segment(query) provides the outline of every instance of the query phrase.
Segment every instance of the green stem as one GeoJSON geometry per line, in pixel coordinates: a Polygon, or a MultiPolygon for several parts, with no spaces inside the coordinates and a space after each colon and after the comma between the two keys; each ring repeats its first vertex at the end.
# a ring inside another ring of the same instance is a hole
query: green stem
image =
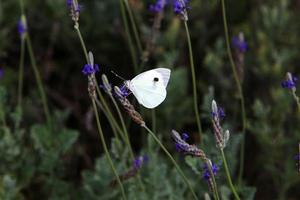
{"type": "Polygon", "coordinates": [[[201,122],[198,105],[197,96],[197,90],[196,79],[194,63],[193,53],[190,36],[188,25],[187,26],[187,21],[184,21],[184,22],[186,33],[188,45],[189,53],[190,64],[192,77],[193,90],[194,106],[194,110],[196,118],[197,128],[198,126],[199,136],[200,141],[202,144],[202,131],[201,122]]]}
{"type": "MultiPolygon", "coordinates": [[[[125,137],[125,142],[126,142],[128,147],[130,151],[129,151],[133,161],[134,161],[135,158],[134,155],[130,142],[129,136],[124,120],[118,105],[117,104],[113,96],[111,94],[110,97],[116,109],[118,115],[121,122],[121,123],[125,137]]],[[[139,183],[142,190],[145,191],[145,189],[140,176],[139,171],[138,173],[138,177],[137,175],[139,183]]]]}
{"type": "Polygon", "coordinates": [[[48,107],[47,100],[45,92],[41,78],[40,73],[38,69],[33,51],[31,42],[29,34],[27,33],[25,38],[28,50],[31,63],[33,69],[37,84],[39,92],[40,93],[43,106],[47,121],[48,125],[51,126],[51,121],[50,112],[48,107]]]}
{"type": "Polygon", "coordinates": [[[225,4],[225,0],[221,0],[222,6],[222,12],[224,28],[227,51],[229,58],[232,70],[236,84],[238,91],[239,96],[241,103],[242,126],[242,137],[240,153],[240,165],[238,179],[238,185],[241,185],[244,167],[244,162],[245,144],[245,140],[246,122],[247,124],[246,117],[246,113],[244,100],[243,91],[238,75],[231,51],[230,44],[228,29],[227,22],[226,11],[225,4]]]}
{"type": "Polygon", "coordinates": [[[99,113],[98,115],[97,107],[95,102],[96,101],[92,99],[92,103],[96,119],[96,123],[97,123],[98,130],[102,144],[103,148],[104,148],[105,154],[108,160],[114,174],[120,187],[122,194],[124,200],[128,199],[126,197],[124,188],[119,176],[114,165],[110,156],[109,153],[108,149],[106,145],[102,129],[99,118],[99,113]]]}
{"type": "Polygon", "coordinates": [[[292,92],[293,97],[296,102],[298,110],[299,114],[300,112],[300,104],[299,97],[297,96],[295,91],[292,92]]]}
{"type": "Polygon", "coordinates": [[[125,31],[128,39],[128,43],[130,52],[132,59],[132,61],[134,66],[134,70],[137,71],[138,69],[137,61],[137,57],[135,53],[135,50],[131,36],[128,24],[128,20],[127,19],[125,10],[123,2],[123,0],[120,0],[121,13],[123,22],[125,27],[125,31]]]}
{"type": "Polygon", "coordinates": [[[226,174],[228,183],[231,189],[231,190],[233,193],[236,200],[240,200],[240,198],[237,193],[235,188],[232,182],[230,174],[228,167],[228,166],[225,155],[223,149],[220,149],[222,158],[223,161],[226,174]]]}
{"type": "MultiPolygon", "coordinates": [[[[120,134],[123,139],[126,138],[121,134],[122,132],[116,121],[113,116],[103,96],[100,91],[98,84],[97,82],[96,84],[97,92],[100,99],[100,101],[103,106],[103,111],[108,118],[110,122],[111,123],[113,124],[120,134]]],[[[88,63],[90,63],[88,55],[88,52],[84,41],[80,30],[79,25],[78,23],[75,23],[74,28],[76,30],[78,37],[80,41],[81,46],[85,56],[87,64],[88,63]]],[[[119,144],[119,138],[115,132],[113,131],[114,134],[118,141],[119,144]]]]}
{"type": "Polygon", "coordinates": [[[152,124],[152,128],[153,132],[156,132],[156,114],[155,109],[153,109],[151,110],[152,124]]]}
{"type": "Polygon", "coordinates": [[[128,0],[124,0],[124,3],[126,7],[129,14],[129,17],[131,24],[134,35],[137,45],[140,55],[142,55],[143,52],[140,38],[138,32],[135,20],[134,21],[133,11],[132,11],[128,2],[128,0]]]}
{"type": "Polygon", "coordinates": [[[18,108],[22,110],[22,98],[23,84],[23,80],[24,64],[24,59],[25,55],[24,57],[25,51],[25,39],[22,35],[21,38],[21,46],[20,59],[19,68],[18,85],[18,104],[17,102],[18,108]]]}
{"type": "Polygon", "coordinates": [[[211,176],[213,183],[213,187],[212,185],[213,189],[214,197],[215,200],[219,200],[219,196],[217,186],[215,179],[214,173],[213,173],[210,162],[206,159],[206,164],[208,168],[210,174],[210,178],[211,176]]]}
{"type": "Polygon", "coordinates": [[[155,135],[145,124],[144,126],[141,126],[147,130],[147,131],[155,141],[159,144],[162,149],[172,162],[174,165],[179,174],[181,175],[186,184],[190,190],[192,194],[194,199],[198,199],[190,183],[179,166],[176,162],[175,160],[169,152],[165,147],[155,135]]]}
{"type": "Polygon", "coordinates": [[[79,24],[77,23],[75,23],[74,28],[76,31],[78,36],[83,50],[87,63],[91,62],[89,60],[87,49],[82,36],[81,32],[79,28],[79,24]]]}

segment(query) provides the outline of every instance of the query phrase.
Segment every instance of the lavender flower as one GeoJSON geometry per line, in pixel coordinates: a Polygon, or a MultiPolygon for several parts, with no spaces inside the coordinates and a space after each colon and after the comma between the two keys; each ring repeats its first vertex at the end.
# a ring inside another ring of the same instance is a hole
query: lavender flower
{"type": "Polygon", "coordinates": [[[26,34],[28,30],[26,19],[24,15],[22,15],[20,20],[18,21],[17,26],[18,32],[21,37],[24,37],[25,33],[26,34]]]}
{"type": "Polygon", "coordinates": [[[245,53],[248,49],[248,45],[244,38],[244,36],[242,32],[240,32],[238,36],[234,36],[232,39],[232,43],[233,47],[241,53],[245,53]]]}
{"type": "Polygon", "coordinates": [[[146,155],[142,156],[140,156],[136,158],[133,162],[133,168],[137,170],[141,168],[143,164],[147,163],[149,159],[150,158],[146,155]]]}
{"type": "Polygon", "coordinates": [[[173,6],[173,10],[175,14],[181,16],[182,19],[186,21],[188,20],[187,13],[187,9],[191,9],[190,8],[188,5],[190,0],[157,0],[155,4],[151,4],[149,8],[151,12],[153,12],[157,13],[158,12],[162,12],[162,11],[168,4],[173,6]]]}
{"type": "Polygon", "coordinates": [[[229,130],[226,130],[224,133],[220,123],[221,117],[225,115],[223,109],[219,109],[215,100],[213,100],[212,103],[212,121],[214,132],[215,140],[216,138],[217,147],[221,149],[225,148],[229,139],[230,135],[229,130]]]}
{"type": "MultiPolygon", "coordinates": [[[[203,169],[204,170],[203,173],[203,178],[207,181],[209,181],[211,178],[210,170],[209,169],[207,163],[205,163],[203,169]]],[[[214,176],[217,175],[218,170],[219,172],[219,167],[216,165],[212,163],[211,164],[211,170],[214,176]]]]}
{"type": "Polygon", "coordinates": [[[82,7],[78,2],[77,0],[66,0],[67,7],[68,7],[70,11],[70,15],[72,19],[75,23],[78,23],[79,19],[79,15],[82,7]]]}
{"type": "Polygon", "coordinates": [[[149,7],[150,11],[153,12],[161,12],[167,4],[167,0],[156,0],[158,1],[154,4],[151,4],[149,7]]]}
{"type": "Polygon", "coordinates": [[[180,15],[184,15],[184,14],[186,11],[186,9],[190,9],[189,5],[188,7],[189,1],[190,0],[173,0],[173,7],[174,13],[180,15]]]}
{"type": "Polygon", "coordinates": [[[178,132],[174,130],[172,130],[172,137],[175,143],[175,147],[177,151],[184,154],[185,155],[189,155],[202,158],[202,159],[206,159],[206,155],[205,154],[202,150],[197,148],[195,145],[191,145],[189,144],[183,139],[182,138],[178,132]]]}
{"type": "Polygon", "coordinates": [[[182,138],[185,142],[189,137],[188,133],[184,133],[182,134],[182,138]]]}
{"type": "Polygon", "coordinates": [[[136,111],[134,107],[129,101],[126,97],[123,96],[123,92],[116,86],[114,88],[114,93],[117,99],[119,100],[123,107],[131,118],[138,124],[143,127],[146,125],[145,122],[140,114],[136,111]]]}
{"type": "Polygon", "coordinates": [[[218,106],[217,109],[217,111],[216,112],[212,112],[212,117],[218,117],[220,120],[224,119],[226,115],[225,116],[225,112],[223,108],[218,106]]]}
{"type": "Polygon", "coordinates": [[[130,91],[126,85],[127,84],[124,84],[120,87],[121,95],[126,98],[127,97],[132,93],[130,91]]]}
{"type": "Polygon", "coordinates": [[[88,75],[95,74],[98,70],[99,72],[99,68],[98,64],[90,65],[92,64],[85,64],[82,70],[82,72],[84,75],[88,75]]]}
{"type": "Polygon", "coordinates": [[[286,79],[287,80],[282,81],[281,84],[282,88],[284,88],[292,90],[296,90],[296,84],[298,80],[298,78],[294,76],[289,72],[287,72],[286,79]]]}

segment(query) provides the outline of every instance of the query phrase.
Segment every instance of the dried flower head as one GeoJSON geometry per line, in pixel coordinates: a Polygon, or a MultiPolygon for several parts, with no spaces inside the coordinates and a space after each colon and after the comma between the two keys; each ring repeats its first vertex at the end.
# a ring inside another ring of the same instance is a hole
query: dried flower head
{"type": "Polygon", "coordinates": [[[204,152],[200,149],[195,146],[197,145],[191,145],[186,142],[180,135],[177,131],[173,130],[172,131],[172,137],[175,143],[175,146],[178,152],[183,153],[185,155],[189,155],[202,158],[202,159],[206,159],[206,156],[204,152]]]}
{"type": "Polygon", "coordinates": [[[214,133],[215,139],[216,139],[217,147],[222,149],[226,147],[228,141],[230,136],[229,130],[226,130],[224,133],[220,123],[221,118],[225,116],[223,109],[222,108],[220,112],[220,107],[219,109],[215,100],[213,100],[212,103],[212,121],[214,133]]]}
{"type": "Polygon", "coordinates": [[[140,114],[136,111],[134,107],[124,95],[122,91],[116,85],[114,88],[116,98],[119,100],[123,107],[129,115],[135,122],[141,126],[145,126],[145,122],[140,114]]]}

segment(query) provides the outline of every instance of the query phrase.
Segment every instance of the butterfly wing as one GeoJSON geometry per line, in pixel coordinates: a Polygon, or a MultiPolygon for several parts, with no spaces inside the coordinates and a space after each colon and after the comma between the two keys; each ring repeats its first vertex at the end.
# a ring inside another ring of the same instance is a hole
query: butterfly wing
{"type": "Polygon", "coordinates": [[[166,91],[166,87],[168,83],[170,76],[170,70],[165,68],[158,68],[151,70],[147,71],[140,74],[130,81],[130,85],[129,88],[137,99],[139,103],[146,107],[147,108],[154,108],[156,107],[163,102],[166,97],[167,92],[166,91]]]}

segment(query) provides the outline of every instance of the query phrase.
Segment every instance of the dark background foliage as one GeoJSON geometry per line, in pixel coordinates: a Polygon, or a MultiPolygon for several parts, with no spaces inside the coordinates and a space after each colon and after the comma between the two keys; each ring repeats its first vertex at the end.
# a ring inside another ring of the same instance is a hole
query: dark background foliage
{"type": "MultiPolygon", "coordinates": [[[[17,23],[21,16],[19,0],[0,0],[0,67],[5,71],[0,80],[0,113],[7,121],[1,124],[0,139],[0,199],[118,199],[119,189],[106,187],[114,177],[103,154],[87,89],[87,79],[81,72],[85,59],[66,6],[66,2],[62,0],[25,0],[25,7],[31,40],[55,124],[54,130],[48,130],[46,124],[35,80],[27,52],[25,57],[23,113],[20,126],[14,126],[20,116],[16,109],[20,40],[17,29],[17,23]]],[[[245,171],[243,179],[243,186],[239,190],[244,199],[299,199],[299,176],[294,158],[298,150],[300,119],[296,104],[288,91],[281,88],[280,83],[285,77],[287,71],[299,75],[300,49],[300,31],[299,18],[300,0],[271,0],[263,1],[257,0],[247,1],[231,0],[226,2],[230,36],[236,36],[239,32],[243,32],[249,47],[245,55],[243,86],[248,120],[246,134],[245,171]]],[[[210,105],[213,98],[226,110],[225,126],[231,130],[230,142],[226,151],[235,183],[237,179],[239,160],[239,150],[241,126],[241,110],[236,88],[226,50],[220,1],[191,0],[189,14],[189,24],[195,60],[200,111],[205,137],[203,148],[216,164],[221,160],[216,151],[211,128],[210,113],[210,105]]],[[[164,17],[154,49],[142,71],[156,67],[168,67],[172,69],[167,98],[163,104],[157,108],[157,134],[172,153],[177,155],[170,138],[171,129],[190,133],[189,143],[195,143],[199,141],[192,103],[192,87],[187,45],[183,24],[180,19],[173,14],[171,8],[166,8],[164,17]]],[[[122,85],[122,80],[116,78],[110,71],[114,71],[126,79],[130,79],[138,73],[134,69],[121,16],[119,1],[108,0],[81,1],[80,28],[88,49],[92,51],[101,73],[105,73],[114,85],[122,85]]],[[[148,154],[150,161],[141,173],[149,189],[144,193],[138,192],[134,179],[125,183],[129,199],[189,199],[188,191],[173,167],[159,149],[136,124],[132,123],[124,113],[130,136],[136,154],[148,154]]],[[[155,2],[150,0],[130,0],[130,5],[134,13],[144,48],[149,37],[154,16],[148,9],[149,5],[155,2]]],[[[101,122],[116,165],[120,173],[128,168],[128,151],[115,144],[111,129],[106,118],[101,113],[101,122]]],[[[178,161],[192,182],[199,196],[208,191],[206,184],[201,178],[201,164],[178,157],[178,161]],[[195,165],[198,171],[192,170],[195,165]]],[[[223,199],[230,199],[224,172],[219,172],[217,180],[223,199]]],[[[147,123],[151,125],[151,111],[139,108],[147,123]]]]}

